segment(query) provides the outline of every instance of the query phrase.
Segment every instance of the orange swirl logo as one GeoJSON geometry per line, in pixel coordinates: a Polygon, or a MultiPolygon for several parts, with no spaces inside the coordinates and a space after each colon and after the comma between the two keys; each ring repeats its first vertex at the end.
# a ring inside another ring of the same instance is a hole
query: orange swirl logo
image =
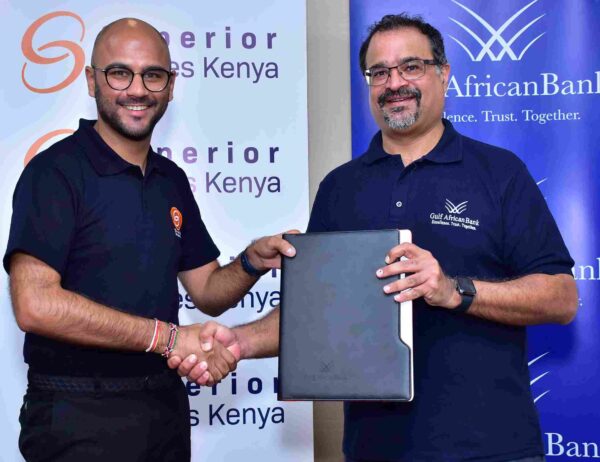
{"type": "Polygon", "coordinates": [[[172,221],[176,231],[180,231],[182,224],[183,218],[181,213],[176,207],[172,207],[170,211],[172,221]]]}
{"type": "Polygon", "coordinates": [[[71,55],[74,57],[74,64],[72,70],[66,79],[56,85],[46,88],[39,88],[32,85],[27,81],[26,74],[27,63],[24,64],[22,70],[22,80],[24,84],[30,91],[38,93],[50,93],[59,91],[74,82],[83,69],[85,61],[85,55],[83,50],[76,42],[65,40],[59,40],[46,43],[35,50],[33,47],[33,40],[35,35],[39,28],[47,22],[58,17],[70,17],[75,19],[81,24],[82,32],[79,42],[83,41],[85,33],[85,25],[81,17],[71,12],[65,11],[52,12],[41,17],[29,26],[22,39],[21,46],[23,54],[29,61],[38,64],[46,65],[59,62],[67,58],[71,55]],[[65,53],[55,57],[46,57],[37,53],[52,48],[60,48],[68,50],[70,53],[65,53]]]}
{"type": "Polygon", "coordinates": [[[69,135],[75,132],[71,129],[59,129],[48,133],[44,135],[34,142],[27,152],[24,161],[24,166],[26,166],[29,162],[38,152],[42,145],[52,138],[61,135],[69,135]]]}

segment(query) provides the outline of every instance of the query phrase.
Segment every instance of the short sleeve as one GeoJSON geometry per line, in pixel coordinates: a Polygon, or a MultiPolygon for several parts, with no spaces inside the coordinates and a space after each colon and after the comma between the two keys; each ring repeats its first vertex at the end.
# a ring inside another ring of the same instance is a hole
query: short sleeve
{"type": "Polygon", "coordinates": [[[200,267],[218,258],[220,254],[219,250],[212,239],[201,217],[199,208],[187,181],[187,177],[185,177],[185,186],[183,186],[183,193],[185,212],[183,219],[182,232],[182,254],[178,271],[185,271],[200,267]]]}
{"type": "Polygon", "coordinates": [[[46,263],[62,275],[69,255],[71,240],[74,234],[77,202],[73,187],[59,169],[44,162],[37,162],[33,159],[23,172],[16,186],[13,198],[13,211],[7,248],[3,261],[5,271],[10,272],[10,257],[17,252],[22,252],[33,256],[46,263]]]}
{"type": "Polygon", "coordinates": [[[539,188],[527,170],[523,163],[521,168],[512,178],[507,187],[502,205],[504,226],[504,257],[510,274],[517,276],[536,273],[550,274],[571,273],[573,262],[554,219],[539,188]]]}

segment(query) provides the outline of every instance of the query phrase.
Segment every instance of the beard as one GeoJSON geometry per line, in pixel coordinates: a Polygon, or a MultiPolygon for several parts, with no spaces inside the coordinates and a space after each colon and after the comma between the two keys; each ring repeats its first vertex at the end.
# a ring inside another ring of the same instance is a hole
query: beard
{"type": "Polygon", "coordinates": [[[402,88],[394,92],[388,88],[383,94],[378,97],[378,103],[382,111],[382,113],[385,123],[393,130],[404,130],[409,128],[416,123],[420,116],[421,112],[420,102],[422,94],[418,89],[402,88]],[[410,113],[406,106],[397,106],[388,110],[383,108],[388,98],[393,97],[408,97],[415,97],[416,109],[410,113]]]}
{"type": "Polygon", "coordinates": [[[141,141],[150,137],[155,126],[165,113],[168,105],[168,101],[162,102],[153,101],[146,97],[142,98],[126,98],[118,102],[114,102],[102,95],[98,85],[96,85],[95,96],[98,114],[101,119],[114,130],[121,135],[126,138],[133,141],[141,141]],[[127,105],[146,105],[150,107],[156,107],[156,112],[145,126],[139,128],[127,126],[123,119],[118,114],[118,105],[124,106],[127,105]]]}

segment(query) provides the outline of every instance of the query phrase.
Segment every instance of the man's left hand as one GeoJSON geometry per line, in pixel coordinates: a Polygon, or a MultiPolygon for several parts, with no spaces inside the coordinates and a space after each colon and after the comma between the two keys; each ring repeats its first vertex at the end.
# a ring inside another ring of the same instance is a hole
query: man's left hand
{"type": "Polygon", "coordinates": [[[445,275],[439,263],[430,252],[411,243],[404,243],[392,248],[385,257],[386,266],[379,269],[376,273],[377,277],[382,278],[407,273],[405,278],[392,281],[386,284],[383,289],[386,294],[395,294],[394,299],[398,302],[413,300],[422,297],[430,306],[438,306],[452,309],[457,307],[460,303],[460,297],[455,289],[454,281],[445,275]]]}

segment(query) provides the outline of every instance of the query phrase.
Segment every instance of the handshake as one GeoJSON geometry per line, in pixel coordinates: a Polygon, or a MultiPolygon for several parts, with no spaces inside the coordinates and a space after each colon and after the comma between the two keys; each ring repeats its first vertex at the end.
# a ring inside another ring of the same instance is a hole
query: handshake
{"type": "Polygon", "coordinates": [[[190,381],[202,385],[211,386],[219,382],[236,369],[238,361],[242,358],[242,348],[236,330],[212,321],[206,323],[180,327],[176,349],[169,355],[168,364],[171,369],[177,369],[179,375],[186,378],[190,381]]]}
{"type": "MultiPolygon", "coordinates": [[[[275,356],[278,348],[278,332],[279,310],[278,307],[264,318],[246,326],[236,327],[232,329],[211,321],[206,323],[181,326],[173,339],[173,347],[167,347],[166,353],[169,367],[178,370],[179,375],[197,384],[211,386],[219,382],[235,369],[239,360],[245,358],[275,356]]],[[[198,306],[204,306],[209,303],[213,303],[213,310],[205,311],[213,315],[217,315],[236,303],[256,281],[258,277],[273,268],[281,268],[281,255],[294,256],[296,251],[280,234],[255,240],[240,256],[236,272],[231,270],[232,264],[212,271],[207,281],[184,272],[180,277],[185,288],[197,295],[211,293],[210,297],[203,299],[193,296],[194,301],[199,300],[198,306]],[[223,294],[235,294],[237,295],[218,299],[223,294]]],[[[287,233],[299,233],[296,229],[287,233]]],[[[166,344],[171,345],[170,337],[166,344]]]]}

